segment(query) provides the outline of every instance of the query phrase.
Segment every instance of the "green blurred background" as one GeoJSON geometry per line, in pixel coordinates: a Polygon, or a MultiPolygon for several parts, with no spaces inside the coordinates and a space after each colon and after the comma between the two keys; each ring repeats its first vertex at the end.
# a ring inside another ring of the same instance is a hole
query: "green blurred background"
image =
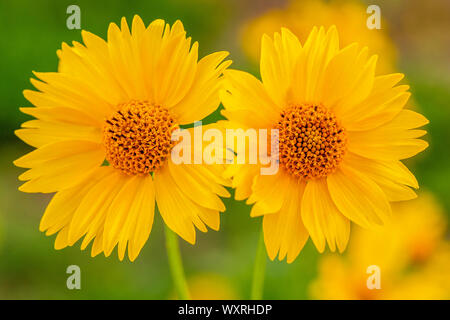
{"type": "MultiPolygon", "coordinates": [[[[283,6],[286,1],[205,0],[127,1],[56,1],[42,0],[30,1],[18,0],[14,1],[0,0],[0,68],[2,77],[0,91],[0,299],[162,299],[174,297],[165,251],[162,219],[156,215],[151,237],[135,263],[118,261],[116,254],[91,258],[88,252],[80,251],[79,245],[59,251],[53,249],[54,236],[48,237],[38,231],[40,218],[50,198],[48,195],[19,193],[17,177],[22,170],[14,167],[12,161],[32,149],[14,137],[13,133],[28,117],[20,113],[18,107],[31,105],[22,95],[22,90],[32,88],[29,79],[34,71],[55,71],[57,67],[56,51],[62,42],[81,41],[80,30],[68,30],[66,26],[66,8],[75,3],[81,8],[81,27],[105,38],[109,22],[119,23],[123,15],[130,21],[134,14],[139,14],[146,23],[160,17],[171,23],[178,19],[182,20],[188,33],[200,43],[200,56],[218,50],[230,50],[233,67],[257,73],[257,69],[242,53],[239,29],[245,21],[274,7],[283,6]],[[66,286],[66,267],[74,264],[81,267],[81,290],[68,290],[66,286]]],[[[446,0],[392,0],[369,2],[381,6],[383,17],[389,22],[391,35],[399,51],[399,71],[404,72],[411,87],[414,103],[431,122],[426,139],[430,141],[430,148],[408,163],[425,189],[433,191],[444,205],[446,212],[450,212],[450,128],[450,60],[450,2],[446,0]]],[[[195,247],[180,241],[186,271],[188,278],[207,273],[220,274],[232,289],[236,298],[248,298],[253,268],[253,262],[261,220],[249,218],[250,208],[243,203],[228,199],[224,201],[228,209],[222,216],[220,232],[199,233],[195,247]]],[[[308,283],[316,276],[318,255],[310,240],[297,260],[290,265],[277,261],[268,264],[264,299],[308,299],[308,283]]],[[[209,120],[219,119],[216,112],[209,120]]]]}

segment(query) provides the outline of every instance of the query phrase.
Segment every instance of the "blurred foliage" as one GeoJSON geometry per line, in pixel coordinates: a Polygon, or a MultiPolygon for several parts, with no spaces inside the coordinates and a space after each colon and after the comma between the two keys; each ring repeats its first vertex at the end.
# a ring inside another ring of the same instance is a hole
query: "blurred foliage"
{"type": "MultiPolygon", "coordinates": [[[[19,193],[17,177],[22,170],[13,167],[12,161],[31,149],[14,137],[13,133],[27,117],[19,112],[18,107],[31,105],[23,97],[22,90],[32,87],[29,81],[33,71],[55,71],[57,67],[56,51],[62,42],[81,41],[80,31],[66,29],[66,7],[74,3],[81,7],[81,27],[105,38],[109,22],[118,22],[123,15],[130,20],[135,13],[139,14],[147,23],[159,17],[171,23],[180,18],[192,38],[200,42],[200,56],[215,50],[230,50],[234,68],[241,68],[259,74],[243,56],[238,35],[239,26],[246,20],[286,1],[191,0],[125,1],[54,1],[46,0],[30,1],[20,0],[12,1],[0,0],[0,68],[3,80],[0,89],[0,226],[0,299],[157,299],[174,297],[165,251],[162,220],[156,215],[151,237],[135,263],[119,262],[115,253],[109,259],[102,256],[92,259],[88,252],[80,251],[79,245],[58,252],[53,249],[54,236],[48,237],[38,231],[39,221],[49,199],[48,195],[19,193]],[[73,264],[81,267],[81,290],[67,290],[66,285],[66,268],[73,264]]],[[[428,139],[431,145],[428,150],[408,163],[423,186],[434,192],[445,206],[447,214],[450,210],[450,150],[447,146],[450,139],[450,131],[447,123],[450,119],[450,95],[448,78],[440,77],[448,68],[449,51],[438,56],[448,57],[443,61],[427,55],[410,54],[421,42],[416,39],[403,46],[410,20],[388,15],[391,21],[402,21],[402,26],[389,28],[398,47],[401,71],[407,74],[407,81],[411,86],[415,103],[430,121],[428,139]]],[[[197,244],[192,246],[180,240],[187,278],[200,276],[204,273],[219,274],[232,284],[236,296],[246,299],[249,295],[254,256],[262,220],[249,217],[250,208],[243,202],[225,199],[227,210],[223,215],[220,232],[199,233],[197,244]]],[[[264,296],[268,299],[308,299],[308,285],[317,275],[317,265],[320,255],[309,241],[296,261],[290,265],[277,261],[268,264],[264,296]]],[[[404,12],[397,10],[405,0],[390,1],[371,1],[397,14],[420,16],[422,6],[415,1],[413,6],[404,12]]],[[[433,36],[446,33],[441,20],[433,30],[433,19],[428,20],[427,28],[433,36]]],[[[208,118],[209,122],[220,118],[217,112],[208,118]]],[[[427,1],[427,6],[438,1],[427,1]]],[[[433,43],[433,39],[427,38],[427,43],[433,43]]]]}

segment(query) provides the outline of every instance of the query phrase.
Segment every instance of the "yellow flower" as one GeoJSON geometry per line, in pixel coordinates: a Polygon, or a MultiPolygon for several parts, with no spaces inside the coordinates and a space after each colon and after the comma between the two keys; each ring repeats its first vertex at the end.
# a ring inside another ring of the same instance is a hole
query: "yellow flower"
{"type": "Polygon", "coordinates": [[[404,202],[396,203],[394,207],[395,213],[398,217],[394,220],[391,228],[393,235],[400,239],[403,254],[405,254],[408,263],[414,263],[419,264],[430,259],[434,252],[436,252],[444,236],[446,228],[446,220],[442,209],[432,194],[422,192],[419,199],[409,202],[404,202]]]}
{"type": "MultiPolygon", "coordinates": [[[[202,273],[189,278],[187,281],[190,293],[190,299],[195,300],[235,300],[239,298],[236,291],[230,283],[229,279],[214,273],[202,273]]],[[[170,299],[177,299],[176,295],[172,294],[170,299]]]]}
{"type": "Polygon", "coordinates": [[[415,194],[410,187],[419,188],[414,175],[399,161],[413,156],[426,148],[428,144],[418,138],[427,132],[417,129],[428,122],[421,114],[403,109],[410,95],[407,85],[397,85],[403,74],[375,75],[377,56],[368,56],[368,50],[355,43],[340,50],[337,29],[333,27],[327,31],[314,28],[303,47],[294,34],[285,28],[273,38],[263,35],[261,54],[261,71],[262,82],[245,72],[230,70],[225,71],[225,87],[220,96],[225,107],[223,113],[231,127],[279,129],[279,169],[276,175],[260,175],[260,165],[235,164],[227,170],[232,177],[237,199],[248,199],[248,203],[254,203],[251,216],[264,216],[263,223],[264,239],[269,257],[273,259],[277,256],[290,262],[296,258],[309,236],[319,251],[324,252],[326,242],[332,251],[345,249],[349,236],[351,221],[365,227],[380,225],[389,219],[391,211],[390,202],[415,198],[415,194]]]}
{"type": "Polygon", "coordinates": [[[292,0],[285,8],[279,9],[273,9],[262,15],[247,22],[242,29],[242,42],[244,51],[252,61],[258,61],[259,57],[260,39],[263,34],[272,34],[277,31],[282,27],[290,29],[302,42],[306,40],[309,32],[315,25],[322,25],[326,27],[336,25],[340,34],[341,45],[345,46],[355,42],[359,43],[371,49],[370,53],[378,54],[382,55],[378,64],[378,71],[385,73],[393,72],[396,61],[396,50],[394,45],[386,32],[387,23],[383,20],[381,23],[382,29],[369,29],[366,24],[366,20],[370,15],[366,13],[367,6],[363,5],[360,1],[336,0],[327,1],[321,0],[292,0]]]}
{"type": "Polygon", "coordinates": [[[418,199],[402,203],[396,203],[393,207],[393,220],[386,227],[371,231],[355,228],[346,258],[333,255],[323,256],[319,262],[319,273],[317,279],[310,284],[310,292],[313,298],[320,299],[448,299],[450,295],[450,275],[447,270],[450,262],[450,243],[444,240],[444,233],[446,225],[442,210],[430,194],[422,194],[418,199]],[[378,266],[380,271],[380,289],[367,289],[367,279],[371,274],[367,274],[367,267],[373,265],[378,266]]]}
{"type": "Polygon", "coordinates": [[[170,158],[170,152],[174,144],[170,134],[179,127],[200,120],[215,110],[220,104],[218,93],[222,72],[232,61],[221,62],[229,53],[223,52],[212,53],[198,61],[198,42],[192,44],[179,20],[172,27],[161,20],[155,20],[147,28],[139,17],[135,16],[130,30],[124,17],[120,28],[114,23],[109,25],[107,41],[82,30],[83,44],[76,42],[71,46],[64,43],[57,53],[60,60],[58,73],[34,73],[39,80],[31,79],[32,84],[40,91],[25,90],[24,95],[35,107],[20,109],[25,113],[38,118],[24,123],[16,133],[21,139],[37,149],[15,161],[18,167],[31,168],[20,176],[19,180],[29,180],[18,189],[25,192],[56,193],[48,206],[40,223],[40,229],[49,235],[57,233],[55,248],[60,249],[72,245],[84,236],[81,248],[85,248],[93,240],[92,257],[102,252],[108,257],[117,244],[119,257],[123,260],[127,246],[129,259],[134,261],[149,236],[153,224],[155,199],[165,224],[189,243],[195,243],[195,227],[206,233],[206,226],[217,231],[219,227],[219,213],[226,209],[218,196],[228,196],[228,192],[220,185],[228,183],[221,176],[222,165],[174,165],[170,158]]]}

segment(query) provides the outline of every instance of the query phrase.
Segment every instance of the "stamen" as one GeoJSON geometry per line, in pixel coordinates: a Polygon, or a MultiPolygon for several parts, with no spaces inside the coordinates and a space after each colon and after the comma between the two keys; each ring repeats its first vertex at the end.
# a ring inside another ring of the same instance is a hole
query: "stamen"
{"type": "Polygon", "coordinates": [[[147,101],[136,101],[134,100],[118,106],[118,110],[110,118],[106,119],[103,131],[104,135],[104,143],[106,151],[106,158],[113,167],[119,169],[125,173],[132,175],[134,174],[145,175],[155,171],[160,168],[169,155],[170,151],[176,142],[171,140],[172,132],[178,128],[178,126],[168,110],[160,106],[151,104],[147,101]]]}
{"type": "Polygon", "coordinates": [[[346,150],[346,133],[344,129],[338,122],[334,114],[321,104],[303,104],[290,106],[281,113],[281,117],[276,126],[279,131],[279,156],[280,162],[292,175],[305,179],[315,179],[325,177],[336,170],[339,164],[342,160],[346,150]]]}

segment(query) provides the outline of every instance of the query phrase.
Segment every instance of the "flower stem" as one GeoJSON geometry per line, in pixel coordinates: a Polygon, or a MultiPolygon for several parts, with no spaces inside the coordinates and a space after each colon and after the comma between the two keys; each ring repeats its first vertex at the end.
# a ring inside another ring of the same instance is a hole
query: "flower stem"
{"type": "Polygon", "coordinates": [[[189,300],[189,293],[184,273],[182,261],[178,243],[177,235],[165,225],[166,244],[167,252],[169,263],[170,270],[178,297],[181,300],[189,300]]]}
{"type": "Polygon", "coordinates": [[[266,265],[267,259],[265,249],[263,232],[262,228],[261,228],[255,260],[254,268],[252,285],[251,290],[251,300],[261,300],[263,296],[263,290],[265,274],[266,265]]]}

